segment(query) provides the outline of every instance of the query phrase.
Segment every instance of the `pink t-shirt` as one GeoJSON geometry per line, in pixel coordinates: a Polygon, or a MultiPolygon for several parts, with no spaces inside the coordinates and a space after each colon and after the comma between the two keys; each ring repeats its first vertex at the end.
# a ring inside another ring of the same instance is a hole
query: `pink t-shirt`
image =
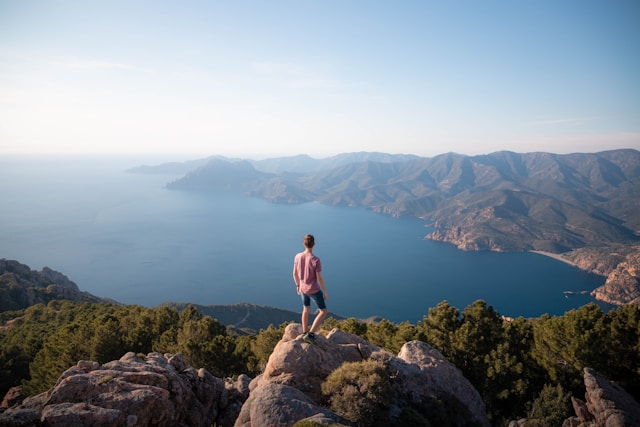
{"type": "Polygon", "coordinates": [[[311,295],[320,291],[320,287],[317,280],[316,272],[321,272],[322,267],[320,259],[314,255],[301,252],[296,255],[294,259],[294,264],[300,280],[300,289],[302,293],[311,295]]]}

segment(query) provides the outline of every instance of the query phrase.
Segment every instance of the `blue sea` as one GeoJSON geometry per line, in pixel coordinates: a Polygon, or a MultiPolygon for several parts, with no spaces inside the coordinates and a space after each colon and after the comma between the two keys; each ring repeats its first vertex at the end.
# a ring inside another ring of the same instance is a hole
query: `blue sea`
{"type": "Polygon", "coordinates": [[[589,291],[604,283],[604,277],[588,274],[562,262],[534,253],[463,252],[450,245],[423,239],[429,230],[421,219],[392,218],[359,208],[331,207],[316,203],[293,205],[276,204],[234,193],[214,193],[167,190],[164,185],[180,176],[133,174],[125,171],[141,164],[158,164],[145,158],[66,158],[0,157],[0,258],[14,259],[39,271],[45,265],[66,275],[83,290],[127,304],[154,306],[166,301],[218,304],[249,303],[299,311],[301,304],[292,279],[293,256],[302,249],[302,236],[308,232],[316,236],[315,252],[321,259],[328,292],[327,305],[332,312],[343,316],[361,318],[380,316],[395,322],[421,320],[430,308],[445,300],[460,310],[481,298],[504,316],[538,317],[545,312],[556,316],[594,300],[587,295],[564,296],[563,291],[589,291]]]}

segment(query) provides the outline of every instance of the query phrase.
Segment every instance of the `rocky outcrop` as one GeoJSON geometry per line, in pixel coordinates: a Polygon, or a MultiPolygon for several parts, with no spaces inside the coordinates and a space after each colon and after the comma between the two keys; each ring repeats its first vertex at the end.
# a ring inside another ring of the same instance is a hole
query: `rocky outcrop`
{"type": "Polygon", "coordinates": [[[0,312],[10,310],[17,310],[41,303],[46,305],[49,301],[62,299],[81,302],[91,302],[114,303],[114,301],[98,297],[86,292],[80,291],[77,285],[66,276],[45,266],[41,271],[31,270],[28,266],[12,260],[0,259],[0,312]]]}
{"type": "MultiPolygon", "coordinates": [[[[640,252],[634,252],[626,256],[624,261],[619,263],[608,275],[604,285],[594,290],[591,294],[596,298],[611,304],[620,305],[631,303],[640,305],[640,252]]],[[[636,250],[640,250],[640,246],[636,246],[636,250]]]]}
{"type": "Polygon", "coordinates": [[[24,399],[22,392],[21,387],[17,386],[16,387],[12,387],[8,390],[0,404],[0,409],[6,409],[17,405],[21,403],[24,399]]]}
{"type": "Polygon", "coordinates": [[[452,420],[454,425],[489,426],[483,403],[478,392],[454,365],[449,362],[436,350],[422,342],[408,342],[397,357],[353,335],[335,329],[326,336],[317,335],[317,345],[312,346],[303,341],[300,336],[302,331],[300,324],[289,324],[286,329],[282,340],[278,343],[270,357],[264,373],[251,382],[249,399],[245,403],[234,427],[248,427],[287,426],[311,416],[320,417],[333,423],[343,424],[348,423],[320,406],[326,399],[321,392],[321,385],[331,373],[345,362],[357,362],[369,359],[383,360],[393,374],[393,400],[390,404],[390,417],[398,416],[404,408],[418,409],[425,401],[436,399],[456,407],[459,420],[452,420]]]}
{"type": "Polygon", "coordinates": [[[196,426],[209,427],[214,423],[220,426],[231,426],[237,417],[242,404],[248,396],[249,377],[240,376],[235,382],[214,377],[204,369],[196,369],[187,365],[180,354],[175,355],[151,353],[143,359],[129,352],[119,360],[100,365],[96,362],[81,361],[63,373],[51,390],[33,398],[26,399],[21,405],[10,408],[0,415],[0,426],[114,426],[196,426]]]}
{"type": "Polygon", "coordinates": [[[292,426],[300,420],[310,420],[317,424],[349,426],[353,424],[327,409],[328,398],[322,394],[322,385],[330,374],[347,362],[359,362],[370,359],[383,362],[388,371],[392,397],[388,405],[388,420],[395,421],[408,410],[428,416],[428,410],[436,401],[439,408],[444,408],[450,425],[488,427],[489,423],[479,394],[457,368],[443,357],[441,353],[422,342],[414,341],[405,344],[397,356],[372,345],[357,336],[334,329],[327,336],[317,335],[317,345],[307,344],[301,337],[301,324],[290,324],[272,353],[263,373],[253,380],[242,374],[236,380],[215,378],[206,370],[189,367],[181,355],[150,353],[144,359],[130,352],[118,360],[101,365],[96,362],[81,361],[63,373],[52,389],[40,395],[24,399],[21,404],[7,403],[11,407],[0,414],[0,426],[88,426],[166,426],[279,427],[292,426]]]}
{"type": "Polygon", "coordinates": [[[585,271],[606,277],[606,283],[592,291],[591,295],[595,298],[613,305],[640,304],[640,245],[632,244],[630,245],[612,245],[604,247],[590,247],[578,249],[561,254],[560,257],[585,271]]]}
{"type": "Polygon", "coordinates": [[[607,380],[591,369],[584,368],[584,379],[586,391],[585,396],[586,402],[572,397],[572,403],[576,416],[565,420],[562,427],[635,427],[640,426],[640,404],[633,399],[628,393],[617,384],[607,380]]]}

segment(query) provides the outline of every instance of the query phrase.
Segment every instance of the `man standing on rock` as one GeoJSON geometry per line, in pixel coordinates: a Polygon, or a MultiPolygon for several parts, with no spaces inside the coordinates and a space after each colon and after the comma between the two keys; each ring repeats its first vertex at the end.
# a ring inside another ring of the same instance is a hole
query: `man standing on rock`
{"type": "Polygon", "coordinates": [[[302,297],[303,306],[302,317],[303,339],[311,344],[315,344],[315,334],[319,329],[328,312],[325,304],[325,300],[328,296],[323,278],[321,272],[322,268],[320,259],[312,253],[315,242],[314,235],[306,234],[303,240],[305,250],[297,254],[294,259],[293,276],[298,294],[302,297]],[[308,327],[311,299],[313,299],[318,307],[319,312],[309,330],[308,327]]]}

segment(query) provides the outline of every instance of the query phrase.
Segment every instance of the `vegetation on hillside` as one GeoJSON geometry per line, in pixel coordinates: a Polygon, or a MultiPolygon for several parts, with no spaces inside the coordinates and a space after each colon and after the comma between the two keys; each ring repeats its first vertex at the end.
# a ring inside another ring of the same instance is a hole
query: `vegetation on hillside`
{"type": "MultiPolygon", "coordinates": [[[[351,318],[344,320],[327,319],[325,329],[336,327],[359,336],[396,354],[405,342],[416,339],[427,342],[458,366],[481,394],[493,425],[505,425],[506,421],[526,416],[539,419],[541,423],[569,416],[569,396],[583,397],[582,369],[589,366],[619,384],[636,398],[640,400],[640,307],[628,304],[604,314],[594,303],[568,312],[563,316],[545,316],[535,319],[504,320],[491,306],[480,300],[460,311],[444,301],[433,308],[416,324],[405,322],[397,324],[384,320],[373,324],[351,318]]],[[[21,384],[25,393],[36,394],[51,388],[61,373],[79,360],[88,359],[103,363],[119,358],[127,352],[146,353],[154,351],[171,353],[182,352],[190,365],[207,368],[214,376],[225,377],[245,373],[253,377],[262,371],[274,347],[282,336],[286,324],[271,326],[252,336],[230,335],[225,326],[190,306],[181,311],[167,307],[149,308],[52,300],[47,306],[41,304],[22,310],[3,314],[2,319],[11,323],[0,330],[0,393],[4,394],[9,387],[21,384]]],[[[354,366],[337,374],[326,387],[339,389],[341,382],[348,382],[352,388],[359,387],[349,369],[359,372],[364,369],[380,370],[373,366],[354,366]]],[[[362,405],[368,411],[379,396],[372,393],[362,405]]],[[[342,392],[332,394],[349,400],[349,393],[342,392]]],[[[354,417],[367,415],[350,414],[354,417]]]]}

